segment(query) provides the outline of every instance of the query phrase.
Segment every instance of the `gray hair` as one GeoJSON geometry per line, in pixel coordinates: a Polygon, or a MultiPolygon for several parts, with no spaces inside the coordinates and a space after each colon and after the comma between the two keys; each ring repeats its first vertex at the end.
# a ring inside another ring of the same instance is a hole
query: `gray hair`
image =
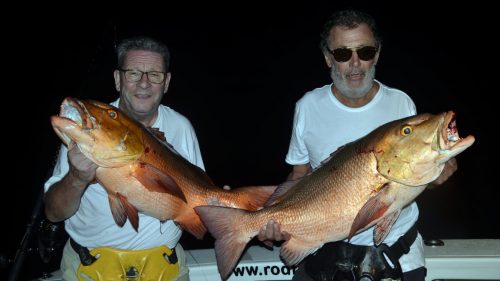
{"type": "Polygon", "coordinates": [[[134,37],[125,39],[120,42],[116,49],[117,55],[117,59],[118,67],[121,68],[123,67],[124,60],[127,53],[132,50],[141,50],[150,51],[158,53],[163,57],[165,72],[169,72],[170,60],[170,53],[168,47],[164,44],[154,39],[149,37],[134,37]]]}
{"type": "Polygon", "coordinates": [[[320,43],[320,47],[323,51],[327,51],[328,45],[328,40],[331,29],[336,26],[345,27],[349,29],[357,28],[361,24],[366,24],[370,29],[374,35],[376,47],[379,48],[382,42],[381,34],[380,36],[377,26],[373,17],[367,13],[357,10],[348,9],[344,10],[338,11],[331,15],[325,24],[324,23],[323,29],[320,35],[321,39],[320,43]]]}

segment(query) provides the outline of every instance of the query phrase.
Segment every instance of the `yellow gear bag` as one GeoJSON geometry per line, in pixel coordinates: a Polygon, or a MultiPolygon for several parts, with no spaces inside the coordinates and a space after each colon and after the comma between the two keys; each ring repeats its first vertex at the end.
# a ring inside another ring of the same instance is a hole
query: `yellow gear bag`
{"type": "Polygon", "coordinates": [[[93,263],[87,266],[80,264],[77,274],[79,280],[88,281],[86,280],[103,281],[113,280],[136,281],[170,281],[175,279],[179,274],[179,263],[173,251],[164,245],[159,247],[142,250],[122,250],[106,247],[99,247],[90,251],[90,254],[97,258],[93,263]],[[172,263],[167,259],[175,256],[172,263]]]}

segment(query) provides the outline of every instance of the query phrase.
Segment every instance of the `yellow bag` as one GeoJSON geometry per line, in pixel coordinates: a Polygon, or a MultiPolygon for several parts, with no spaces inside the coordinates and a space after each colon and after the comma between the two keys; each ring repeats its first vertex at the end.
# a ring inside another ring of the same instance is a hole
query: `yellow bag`
{"type": "Polygon", "coordinates": [[[88,266],[80,264],[77,274],[79,280],[110,281],[120,280],[129,281],[171,281],[179,275],[179,264],[175,252],[164,245],[159,247],[142,250],[122,250],[106,247],[101,247],[91,250],[90,253],[98,259],[88,266]]]}

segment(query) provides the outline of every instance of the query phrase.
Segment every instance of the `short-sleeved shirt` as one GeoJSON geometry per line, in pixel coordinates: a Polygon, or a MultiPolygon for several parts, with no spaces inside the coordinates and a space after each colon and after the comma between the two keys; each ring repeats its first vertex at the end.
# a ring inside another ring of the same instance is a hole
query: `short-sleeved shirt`
{"type": "MultiPolygon", "coordinates": [[[[380,87],[373,99],[367,104],[358,108],[352,108],[344,105],[332,93],[332,85],[327,85],[308,92],[296,103],[291,140],[285,161],[292,165],[309,164],[314,168],[318,167],[321,163],[340,147],[364,136],[381,125],[394,120],[411,116],[416,114],[416,108],[414,103],[408,95],[399,90],[388,87],[377,81],[380,87]]],[[[416,203],[412,203],[404,208],[383,243],[391,245],[411,227],[417,221],[419,212],[416,203]]],[[[423,265],[423,248],[415,244],[409,254],[403,256],[400,260],[403,271],[408,271],[423,265]]],[[[350,243],[361,245],[373,245],[373,227],[352,237],[350,243]]]]}

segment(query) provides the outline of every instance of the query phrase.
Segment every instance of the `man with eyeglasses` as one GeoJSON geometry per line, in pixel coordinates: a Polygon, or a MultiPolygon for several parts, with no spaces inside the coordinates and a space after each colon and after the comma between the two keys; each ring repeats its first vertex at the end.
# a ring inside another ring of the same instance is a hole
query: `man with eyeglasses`
{"type": "MultiPolygon", "coordinates": [[[[185,254],[178,242],[183,231],[171,220],[161,222],[155,218],[139,213],[140,226],[137,233],[128,220],[122,228],[116,224],[111,213],[107,192],[100,184],[94,182],[97,166],[83,155],[75,144],[61,147],[53,175],[45,184],[45,210],[47,218],[51,221],[65,221],[65,226],[70,238],[63,251],[61,266],[64,280],[88,280],[85,276],[99,276],[106,280],[134,280],[143,276],[148,276],[148,280],[189,280],[185,254]],[[156,264],[153,271],[142,272],[145,263],[156,264]],[[97,249],[102,253],[97,259],[88,251],[97,249]],[[124,261],[132,265],[124,268],[124,261]],[[99,259],[105,260],[110,262],[100,262],[99,259]]],[[[118,68],[114,72],[115,87],[120,94],[119,99],[111,103],[146,126],[164,135],[169,143],[187,160],[203,169],[204,167],[195,131],[188,119],[167,106],[161,104],[163,96],[167,92],[171,77],[169,70],[170,54],[167,46],[156,40],[146,37],[136,37],[123,40],[117,47],[118,68]]]]}
{"type": "MultiPolygon", "coordinates": [[[[295,180],[305,175],[311,170],[320,166],[322,161],[338,148],[365,135],[382,124],[416,114],[416,108],[411,98],[402,91],[389,87],[374,79],[375,75],[375,66],[379,58],[381,47],[381,40],[373,18],[364,12],[353,10],[343,10],[335,13],[328,19],[321,34],[320,46],[334,83],[313,90],[305,94],[296,104],[291,140],[285,162],[294,166],[287,179],[295,180]]],[[[422,239],[415,226],[419,212],[416,203],[412,202],[408,207],[404,208],[380,247],[373,247],[373,227],[355,235],[349,242],[343,241],[328,243],[314,254],[307,257],[299,266],[292,280],[382,280],[401,279],[404,275],[404,280],[424,280],[426,273],[422,239]]],[[[267,225],[260,230],[259,239],[269,244],[270,240],[287,240],[290,236],[285,232],[281,232],[279,222],[269,221],[267,225]]],[[[443,172],[434,184],[441,184],[456,171],[456,162],[454,158],[447,163],[443,172]]]]}

